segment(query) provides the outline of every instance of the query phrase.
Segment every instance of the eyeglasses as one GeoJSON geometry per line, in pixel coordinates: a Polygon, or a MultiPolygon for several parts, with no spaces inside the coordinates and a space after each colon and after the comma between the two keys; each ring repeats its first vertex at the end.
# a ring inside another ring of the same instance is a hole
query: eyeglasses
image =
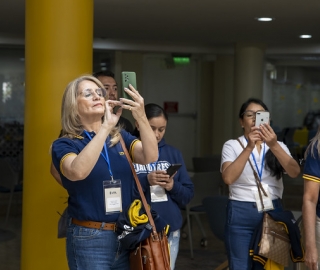
{"type": "Polygon", "coordinates": [[[103,88],[98,88],[94,90],[92,89],[86,89],[82,91],[79,95],[80,95],[84,98],[89,99],[93,97],[94,93],[94,92],[100,97],[101,97],[105,98],[107,94],[106,90],[103,88]]]}
{"type": "Polygon", "coordinates": [[[249,111],[245,111],[242,115],[249,119],[254,119],[256,115],[257,112],[263,112],[263,110],[256,111],[248,110],[249,111]]]}

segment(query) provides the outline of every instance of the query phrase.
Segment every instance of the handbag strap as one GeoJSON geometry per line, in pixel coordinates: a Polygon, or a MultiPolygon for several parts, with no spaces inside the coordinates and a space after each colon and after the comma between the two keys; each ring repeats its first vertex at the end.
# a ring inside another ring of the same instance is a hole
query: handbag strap
{"type": "Polygon", "coordinates": [[[153,235],[154,237],[158,237],[155,224],[148,205],[144,194],[139,180],[137,176],[136,172],[133,166],[131,158],[128,152],[122,137],[120,133],[120,142],[121,144],[127,159],[129,164],[137,186],[138,188],[139,193],[149,221],[152,227],[153,235]]]}
{"type": "MultiPolygon", "coordinates": [[[[264,204],[262,199],[261,190],[265,196],[268,197],[268,196],[262,185],[257,173],[253,166],[251,161],[249,157],[248,159],[249,163],[252,169],[256,182],[258,189],[259,197],[261,202],[262,208],[263,210],[264,208],[264,204]]],[[[245,149],[243,144],[239,139],[238,137],[237,140],[242,147],[244,149],[245,149]]]]}

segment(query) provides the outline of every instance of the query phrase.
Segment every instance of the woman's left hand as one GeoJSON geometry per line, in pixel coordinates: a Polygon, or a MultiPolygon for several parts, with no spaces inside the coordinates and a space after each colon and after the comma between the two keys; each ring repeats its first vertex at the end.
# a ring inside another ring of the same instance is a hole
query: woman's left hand
{"type": "Polygon", "coordinates": [[[276,144],[277,144],[277,136],[274,132],[272,128],[269,124],[264,124],[259,127],[261,139],[270,147],[276,144]]]}
{"type": "Polygon", "coordinates": [[[112,129],[118,123],[119,119],[120,116],[122,112],[122,108],[119,108],[116,113],[113,113],[113,109],[115,105],[119,105],[119,101],[107,100],[105,103],[106,108],[105,113],[104,119],[103,126],[107,126],[108,124],[112,129]]]}
{"type": "Polygon", "coordinates": [[[130,110],[132,112],[132,116],[133,116],[135,120],[137,120],[142,117],[145,116],[144,103],[144,99],[134,87],[130,84],[129,87],[131,89],[125,88],[126,93],[132,97],[132,100],[124,98],[120,98],[120,100],[122,103],[122,108],[130,110]]]}
{"type": "Polygon", "coordinates": [[[174,178],[173,178],[176,174],[178,172],[175,172],[170,178],[166,179],[167,180],[163,182],[161,186],[168,191],[169,191],[173,188],[174,182],[174,178]]]}
{"type": "Polygon", "coordinates": [[[173,188],[174,181],[173,176],[178,172],[174,173],[170,178],[168,175],[166,172],[167,171],[154,171],[150,173],[149,173],[147,177],[150,185],[158,185],[169,191],[173,188]]]}

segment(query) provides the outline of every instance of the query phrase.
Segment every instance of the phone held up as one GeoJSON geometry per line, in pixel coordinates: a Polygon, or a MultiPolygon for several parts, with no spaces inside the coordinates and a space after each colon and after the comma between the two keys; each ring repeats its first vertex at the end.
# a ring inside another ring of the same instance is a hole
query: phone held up
{"type": "Polygon", "coordinates": [[[257,112],[256,113],[255,126],[258,127],[263,124],[268,123],[269,123],[270,113],[266,111],[259,111],[257,112]]]}
{"type": "Polygon", "coordinates": [[[180,164],[171,164],[169,168],[166,170],[167,174],[171,177],[182,165],[180,164]]]}
{"type": "Polygon", "coordinates": [[[131,99],[132,101],[132,97],[124,91],[124,88],[126,88],[130,89],[129,86],[130,83],[136,90],[137,88],[136,78],[136,74],[135,72],[127,71],[123,71],[122,74],[122,97],[127,99],[131,99]]]}

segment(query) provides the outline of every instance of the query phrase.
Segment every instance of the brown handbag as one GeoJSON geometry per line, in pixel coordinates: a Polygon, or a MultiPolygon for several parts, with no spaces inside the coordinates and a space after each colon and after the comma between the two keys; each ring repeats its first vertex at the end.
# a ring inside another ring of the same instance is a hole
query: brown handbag
{"type": "Polygon", "coordinates": [[[156,231],[156,227],[149,208],[144,195],[140,182],[137,176],[133,166],[132,161],[126,148],[122,137],[120,137],[120,142],[124,151],[131,168],[132,172],[140,194],[143,205],[148,217],[149,222],[152,227],[152,231],[150,236],[139,244],[134,250],[130,251],[130,270],[170,270],[170,260],[169,245],[167,237],[165,230],[158,232],[156,231]]]}
{"type": "MultiPolygon", "coordinates": [[[[262,229],[261,238],[259,245],[259,255],[260,255],[280,264],[284,266],[288,266],[289,262],[290,253],[291,245],[288,233],[285,227],[282,223],[277,222],[266,212],[264,212],[262,229]]],[[[249,158],[249,163],[253,171],[255,178],[263,210],[264,210],[264,206],[261,193],[262,191],[266,196],[266,193],[263,188],[256,172],[249,158]]],[[[239,139],[237,139],[243,149],[245,148],[239,139]]]]}
{"type": "Polygon", "coordinates": [[[260,255],[270,259],[273,261],[278,263],[286,267],[289,263],[291,245],[290,241],[289,236],[284,225],[273,220],[268,213],[264,212],[263,223],[262,234],[261,236],[259,252],[260,255]]]}

